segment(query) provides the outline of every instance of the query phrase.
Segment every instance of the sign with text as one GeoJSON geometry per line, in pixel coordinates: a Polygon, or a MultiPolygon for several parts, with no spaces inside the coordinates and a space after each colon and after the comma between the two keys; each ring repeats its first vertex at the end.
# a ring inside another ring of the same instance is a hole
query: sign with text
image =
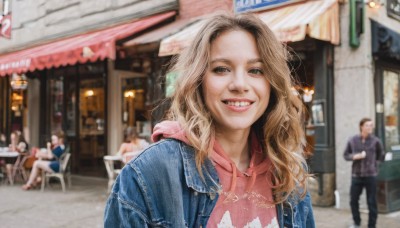
{"type": "Polygon", "coordinates": [[[400,1],[396,0],[387,0],[387,12],[388,16],[389,16],[400,21],[400,1]]]}
{"type": "Polygon", "coordinates": [[[252,11],[257,11],[278,7],[284,5],[300,2],[304,1],[306,0],[234,0],[234,8],[236,13],[240,13],[252,11]]]}
{"type": "Polygon", "coordinates": [[[11,14],[7,14],[9,15],[4,15],[1,19],[0,36],[2,36],[9,39],[11,38],[11,14]]]}

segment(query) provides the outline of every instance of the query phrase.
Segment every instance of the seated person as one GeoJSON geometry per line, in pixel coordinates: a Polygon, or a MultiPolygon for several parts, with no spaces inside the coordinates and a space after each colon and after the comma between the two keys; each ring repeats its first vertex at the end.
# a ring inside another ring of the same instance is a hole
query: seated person
{"type": "MultiPolygon", "coordinates": [[[[10,134],[10,140],[9,151],[17,152],[21,155],[28,155],[28,145],[20,131],[15,131],[10,134]]],[[[6,171],[10,181],[12,183],[11,179],[10,179],[12,175],[12,169],[16,161],[15,157],[14,159],[10,159],[6,160],[6,171]]]]}
{"type": "Polygon", "coordinates": [[[138,155],[144,149],[149,146],[149,143],[145,140],[138,137],[138,134],[135,127],[128,127],[126,131],[127,131],[127,142],[122,143],[118,152],[116,155],[122,157],[122,162],[126,163],[130,160],[138,155]]]}
{"type": "Polygon", "coordinates": [[[6,136],[2,133],[0,131],[0,147],[7,147],[6,138],[6,136]]]}
{"type": "Polygon", "coordinates": [[[23,190],[29,190],[37,185],[41,180],[39,174],[39,170],[45,171],[50,173],[59,172],[60,170],[60,164],[59,159],[64,152],[65,148],[63,140],[64,137],[62,133],[52,135],[50,144],[50,142],[47,143],[47,151],[35,153],[38,159],[33,164],[32,170],[29,177],[28,182],[24,185],[22,187],[23,190]]]}

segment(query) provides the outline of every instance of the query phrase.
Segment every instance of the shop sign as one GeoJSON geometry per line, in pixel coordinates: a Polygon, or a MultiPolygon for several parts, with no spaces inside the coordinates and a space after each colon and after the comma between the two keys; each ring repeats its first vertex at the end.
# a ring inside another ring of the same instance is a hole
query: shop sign
{"type": "Polygon", "coordinates": [[[396,61],[400,60],[400,34],[395,31],[388,28],[371,19],[372,48],[372,54],[376,57],[387,59],[392,59],[396,61]]]}
{"type": "Polygon", "coordinates": [[[4,15],[1,19],[0,36],[2,36],[9,39],[11,38],[11,14],[7,14],[9,15],[4,15]]]}
{"type": "Polygon", "coordinates": [[[12,61],[14,62],[2,63],[0,65],[0,71],[5,71],[11,69],[25,68],[29,68],[31,63],[31,59],[20,59],[22,60],[12,61]]]}
{"type": "Polygon", "coordinates": [[[234,8],[236,13],[239,13],[251,11],[259,11],[267,9],[269,9],[277,7],[284,5],[300,2],[304,1],[306,0],[234,0],[234,8]]]}
{"type": "Polygon", "coordinates": [[[388,16],[389,16],[400,21],[400,1],[396,0],[387,0],[387,12],[388,16]]]}

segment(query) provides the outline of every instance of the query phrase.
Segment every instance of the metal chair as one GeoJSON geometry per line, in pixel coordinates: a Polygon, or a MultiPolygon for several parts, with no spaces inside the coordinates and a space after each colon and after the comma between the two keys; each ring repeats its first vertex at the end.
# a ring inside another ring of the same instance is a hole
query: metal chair
{"type": "Polygon", "coordinates": [[[44,191],[45,183],[49,184],[49,181],[50,177],[55,177],[59,179],[61,183],[63,193],[64,191],[65,193],[65,182],[64,180],[67,175],[68,186],[70,187],[70,174],[67,172],[68,164],[71,154],[70,155],[69,150],[66,149],[66,150],[60,158],[59,160],[60,164],[60,172],[54,173],[42,172],[42,180],[41,189],[42,193],[44,191]]]}

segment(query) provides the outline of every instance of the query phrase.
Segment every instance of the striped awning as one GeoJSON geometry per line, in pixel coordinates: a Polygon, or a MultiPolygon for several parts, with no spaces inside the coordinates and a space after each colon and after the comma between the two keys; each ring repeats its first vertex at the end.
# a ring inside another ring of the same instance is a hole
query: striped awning
{"type": "Polygon", "coordinates": [[[180,31],[172,35],[161,40],[159,51],[159,56],[165,56],[178,54],[185,48],[189,46],[191,41],[193,40],[195,36],[207,20],[203,19],[204,20],[199,20],[191,24],[180,31]]]}
{"type": "Polygon", "coordinates": [[[31,71],[40,70],[80,63],[93,62],[107,58],[116,59],[116,41],[123,39],[145,30],[174,16],[176,13],[172,11],[135,20],[131,22],[97,31],[82,34],[41,45],[10,53],[0,55],[0,76],[10,75],[14,73],[25,73],[31,71]]]}
{"type": "MultiPolygon", "coordinates": [[[[292,42],[304,40],[307,35],[313,38],[329,42],[336,45],[340,43],[339,18],[339,8],[337,0],[312,0],[267,11],[261,12],[257,14],[273,31],[281,42],[292,42]]],[[[190,44],[194,37],[199,31],[203,24],[208,20],[203,19],[188,26],[179,32],[163,39],[160,44],[159,55],[160,56],[174,55],[179,53],[190,44]]]]}
{"type": "Polygon", "coordinates": [[[280,41],[285,42],[292,42],[304,40],[307,35],[313,38],[330,42],[337,45],[340,41],[339,18],[339,8],[337,0],[319,0],[315,1],[308,1],[300,4],[292,5],[269,11],[259,13],[259,17],[272,29],[280,41]]]}

